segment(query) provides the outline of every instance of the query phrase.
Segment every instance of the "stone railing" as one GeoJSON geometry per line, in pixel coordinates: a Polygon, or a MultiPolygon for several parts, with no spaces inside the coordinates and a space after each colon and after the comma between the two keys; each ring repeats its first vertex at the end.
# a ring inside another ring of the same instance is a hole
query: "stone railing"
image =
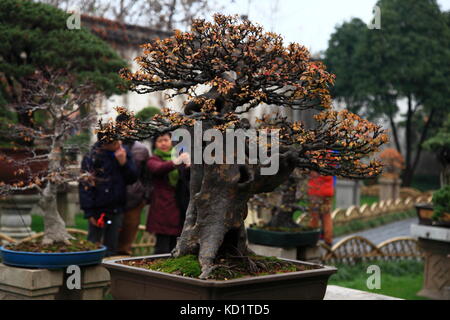
{"type": "MultiPolygon", "coordinates": [[[[352,206],[346,209],[340,208],[335,209],[331,214],[334,225],[341,225],[354,220],[363,220],[395,213],[407,211],[414,209],[414,205],[417,203],[431,203],[432,199],[432,196],[428,194],[424,194],[414,197],[401,198],[394,200],[389,200],[377,202],[370,205],[364,204],[361,206],[352,206]]],[[[258,216],[257,210],[249,206],[248,216],[245,222],[247,226],[253,224],[262,225],[268,220],[258,216]]],[[[302,224],[306,224],[311,217],[307,214],[302,214],[296,222],[302,224]]]]}
{"type": "MultiPolygon", "coordinates": [[[[363,220],[385,215],[412,210],[416,203],[431,203],[433,197],[429,195],[421,195],[416,197],[410,197],[393,200],[389,200],[372,203],[371,205],[365,204],[359,207],[355,206],[352,206],[346,209],[338,208],[331,213],[334,225],[341,225],[353,220],[363,220]]],[[[305,222],[309,219],[308,215],[304,215],[299,218],[298,223],[305,222]]]]}
{"type": "Polygon", "coordinates": [[[364,237],[353,235],[343,239],[331,247],[330,247],[323,243],[319,244],[322,251],[321,258],[322,262],[327,263],[354,263],[360,261],[376,260],[379,259],[385,260],[408,259],[422,259],[424,254],[415,238],[409,237],[396,237],[385,241],[377,245],[374,244],[364,237]]]}

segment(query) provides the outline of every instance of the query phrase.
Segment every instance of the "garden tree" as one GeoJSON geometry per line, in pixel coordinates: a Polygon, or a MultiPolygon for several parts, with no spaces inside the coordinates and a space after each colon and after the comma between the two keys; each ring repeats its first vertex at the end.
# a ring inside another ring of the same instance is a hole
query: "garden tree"
{"type": "Polygon", "coordinates": [[[363,158],[368,156],[387,140],[387,136],[381,128],[345,110],[340,112],[332,110],[329,88],[334,78],[320,62],[313,62],[306,48],[294,42],[284,47],[282,36],[272,33],[265,33],[261,27],[247,20],[216,14],[212,23],[195,19],[189,32],[176,31],[172,37],[144,45],[144,54],[136,59],[141,68],[134,73],[124,69],[122,75],[131,82],[131,89],[139,93],[148,93],[170,89],[174,90],[174,95],[185,94],[187,99],[183,114],[164,109],[163,113],[146,122],[139,121],[123,108],[118,108],[118,112],[130,114],[129,122],[99,122],[99,130],[109,136],[117,136],[137,140],[179,128],[189,128],[193,144],[200,138],[193,132],[200,123],[203,129],[216,129],[215,138],[204,142],[192,152],[190,190],[190,201],[182,234],[173,253],[176,257],[191,254],[198,255],[202,270],[201,278],[207,278],[214,269],[215,258],[228,254],[243,256],[248,254],[244,223],[247,213],[247,202],[255,194],[272,191],[289,177],[294,169],[313,170],[323,174],[354,178],[374,176],[380,173],[381,165],[378,161],[362,162],[363,158]],[[316,116],[317,124],[315,130],[308,130],[299,122],[290,122],[279,114],[265,116],[258,120],[258,129],[271,135],[269,143],[263,134],[246,139],[245,147],[227,151],[224,146],[231,144],[234,138],[225,136],[223,147],[215,145],[223,135],[217,134],[230,129],[249,129],[249,120],[240,118],[262,103],[298,110],[316,108],[324,110],[316,116]],[[258,159],[252,156],[249,148],[257,143],[269,151],[273,159],[279,160],[279,167],[275,174],[265,176],[264,169],[270,168],[260,149],[258,159]],[[220,159],[211,164],[204,163],[201,153],[208,151],[220,159]],[[210,90],[197,96],[196,88],[210,86],[210,90]],[[245,151],[245,161],[240,164],[236,161],[240,153],[245,151]],[[329,156],[331,150],[338,152],[334,157],[329,156]]]}
{"type": "Polygon", "coordinates": [[[442,128],[438,132],[438,133],[429,139],[423,144],[425,148],[436,153],[440,162],[442,166],[441,179],[441,186],[450,185],[450,112],[442,128]]]}
{"type": "Polygon", "coordinates": [[[123,23],[136,24],[147,26],[167,31],[171,31],[175,28],[184,28],[189,26],[193,18],[203,15],[209,12],[213,6],[217,6],[215,1],[199,0],[114,0],[110,1],[96,0],[34,0],[36,1],[50,4],[67,11],[76,7],[81,11],[81,13],[103,17],[107,17],[123,23]]]}
{"type": "Polygon", "coordinates": [[[272,217],[268,223],[263,226],[268,229],[277,231],[300,230],[302,227],[293,220],[293,214],[297,211],[305,212],[307,208],[303,205],[307,203],[307,176],[302,174],[301,169],[295,169],[285,182],[280,185],[272,192],[268,193],[256,194],[249,200],[249,204],[257,208],[263,208],[270,209],[272,213],[272,217]],[[269,200],[275,198],[276,204],[269,200]]]}
{"type": "MultiPolygon", "coordinates": [[[[79,30],[69,30],[65,24],[69,14],[49,5],[20,0],[5,0],[0,2],[0,111],[0,115],[13,111],[7,109],[6,104],[10,103],[14,105],[20,104],[23,95],[22,90],[24,78],[32,74],[37,70],[46,70],[44,68],[63,69],[76,76],[77,83],[91,82],[106,95],[116,94],[122,92],[118,87],[125,83],[116,73],[127,64],[104,42],[83,28],[79,30]]],[[[21,124],[31,125],[31,116],[27,114],[20,114],[21,124]]],[[[9,114],[9,119],[13,118],[14,112],[9,114]]]]}
{"type": "Polygon", "coordinates": [[[379,0],[377,4],[381,8],[382,18],[382,28],[372,30],[364,27],[360,20],[353,20],[340,26],[332,36],[326,54],[325,62],[330,66],[330,71],[336,74],[335,96],[344,101],[351,102],[349,106],[353,111],[363,108],[371,117],[382,117],[389,121],[396,147],[405,158],[405,169],[402,177],[404,185],[410,185],[422,151],[422,144],[432,130],[440,125],[450,109],[450,96],[447,78],[450,73],[450,32],[448,14],[441,12],[436,1],[379,0]],[[399,127],[405,127],[405,145],[403,150],[399,137],[399,127]],[[406,100],[406,112],[402,114],[399,107],[399,100],[406,100]],[[403,121],[397,122],[396,119],[399,115],[403,117],[403,121]]]}
{"type": "Polygon", "coordinates": [[[136,117],[141,120],[146,121],[152,119],[156,114],[160,114],[161,112],[162,111],[158,108],[153,106],[149,106],[142,109],[138,112],[136,113],[136,117]]]}
{"type": "Polygon", "coordinates": [[[345,22],[337,28],[336,32],[332,34],[328,44],[328,47],[325,53],[324,62],[328,69],[334,73],[337,77],[335,84],[330,91],[332,95],[338,102],[342,103],[346,108],[355,113],[364,113],[369,117],[374,116],[368,112],[375,110],[368,108],[364,108],[365,95],[361,87],[361,80],[360,68],[364,61],[360,61],[361,57],[357,52],[367,29],[367,25],[363,21],[358,18],[354,18],[349,22],[345,22]]]}
{"type": "Polygon", "coordinates": [[[11,163],[17,170],[13,173],[17,176],[15,181],[5,182],[0,181],[0,196],[5,196],[19,192],[33,189],[38,191],[41,195],[39,205],[44,213],[44,231],[43,244],[50,244],[54,242],[67,242],[72,238],[66,231],[64,222],[58,213],[57,204],[57,193],[58,187],[72,181],[77,181],[81,179],[89,179],[89,173],[80,175],[69,168],[70,162],[65,158],[63,145],[77,131],[91,127],[95,117],[95,113],[80,114],[81,107],[92,103],[98,92],[94,84],[79,84],[77,79],[73,75],[69,75],[64,71],[48,71],[37,71],[23,82],[21,102],[14,106],[20,114],[24,113],[29,114],[38,110],[47,116],[45,124],[32,127],[19,124],[12,124],[0,123],[0,129],[1,135],[10,139],[20,139],[25,141],[38,140],[42,142],[38,145],[37,143],[25,148],[29,151],[29,156],[20,160],[16,160],[8,154],[0,154],[0,161],[11,163]],[[41,163],[45,169],[37,170],[32,169],[34,163],[41,163]]]}

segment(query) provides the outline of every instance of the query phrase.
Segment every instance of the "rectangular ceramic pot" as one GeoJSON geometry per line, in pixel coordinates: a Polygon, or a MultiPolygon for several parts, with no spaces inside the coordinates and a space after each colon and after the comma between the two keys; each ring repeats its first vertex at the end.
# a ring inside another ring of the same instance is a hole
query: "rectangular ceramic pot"
{"type": "Polygon", "coordinates": [[[435,222],[432,218],[434,213],[432,204],[426,204],[420,203],[415,205],[416,210],[419,220],[419,224],[422,225],[426,225],[444,227],[450,227],[450,214],[448,213],[444,213],[444,215],[440,220],[436,221],[435,222]]]}
{"type": "MultiPolygon", "coordinates": [[[[338,269],[322,265],[317,269],[279,274],[234,279],[225,281],[209,280],[203,280],[129,266],[119,263],[120,261],[165,258],[169,258],[170,254],[158,255],[111,260],[103,262],[103,266],[109,270],[111,277],[111,293],[114,299],[157,300],[219,300],[224,299],[237,300],[248,299],[283,300],[290,299],[301,300],[299,299],[321,300],[325,295],[328,279],[338,269]]],[[[303,265],[320,266],[313,263],[286,259],[281,259],[303,265]]]]}
{"type": "Polygon", "coordinates": [[[416,210],[418,218],[419,218],[419,224],[424,225],[432,225],[433,208],[432,205],[428,204],[424,204],[420,203],[415,205],[416,210]]]}

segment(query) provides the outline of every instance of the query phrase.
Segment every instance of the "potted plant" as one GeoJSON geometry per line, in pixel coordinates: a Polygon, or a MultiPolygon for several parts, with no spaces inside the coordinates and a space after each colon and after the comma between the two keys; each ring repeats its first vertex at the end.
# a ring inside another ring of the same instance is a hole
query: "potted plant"
{"type": "Polygon", "coordinates": [[[379,198],[381,201],[392,200],[397,200],[400,196],[400,186],[402,181],[400,178],[400,174],[404,166],[404,159],[400,153],[394,148],[385,148],[380,154],[380,158],[384,167],[382,175],[378,178],[379,190],[379,198]]]}
{"type": "MultiPolygon", "coordinates": [[[[0,49],[0,54],[3,66],[0,75],[0,119],[1,140],[11,146],[13,142],[20,142],[20,154],[16,154],[9,149],[0,150],[0,169],[4,163],[10,164],[7,170],[12,170],[5,176],[0,170],[0,197],[11,198],[12,194],[24,192],[36,192],[39,196],[39,203],[44,213],[44,236],[42,240],[42,252],[30,252],[29,258],[38,256],[46,251],[66,251],[76,243],[66,230],[64,222],[59,215],[56,203],[57,192],[64,184],[79,179],[79,174],[69,168],[71,161],[64,161],[67,155],[64,149],[65,143],[80,130],[90,128],[95,115],[90,108],[98,94],[113,95],[123,91],[117,87],[123,83],[117,72],[125,63],[107,44],[85,29],[69,30],[66,25],[70,14],[49,5],[30,1],[6,0],[0,2],[0,19],[3,25],[0,40],[4,45],[0,49]],[[2,121],[8,117],[9,121],[2,121]]],[[[10,263],[10,250],[17,254],[13,246],[2,247],[3,263],[10,263]]],[[[30,250],[36,250],[36,244],[30,244],[30,250]]],[[[84,244],[87,251],[92,249],[91,245],[84,244]]],[[[16,222],[19,226],[21,222],[20,216],[16,222]]],[[[24,243],[20,245],[21,250],[25,250],[24,243]]]]}
{"type": "Polygon", "coordinates": [[[141,140],[161,133],[174,131],[173,136],[182,138],[182,149],[191,153],[190,200],[182,233],[172,254],[174,260],[194,255],[200,269],[195,279],[183,276],[175,267],[174,274],[151,269],[152,264],[167,260],[170,256],[155,256],[108,261],[103,263],[111,272],[111,293],[116,298],[150,297],[147,292],[156,292],[151,297],[230,298],[243,291],[247,298],[277,299],[292,298],[294,294],[300,297],[313,297],[308,292],[321,292],[313,298],[321,298],[325,292],[327,279],[335,269],[313,264],[314,270],[298,270],[308,264],[298,261],[276,260],[280,268],[271,268],[271,262],[254,256],[247,246],[247,235],[244,221],[247,215],[247,202],[256,194],[270,192],[287,180],[296,167],[321,173],[353,178],[377,176],[383,168],[378,161],[361,161],[387,141],[387,135],[380,127],[345,110],[339,112],[332,110],[329,89],[335,79],[320,62],[312,61],[306,48],[297,44],[284,45],[281,36],[271,33],[264,33],[262,27],[236,17],[215,14],[213,23],[198,19],[193,21],[191,31],[187,32],[176,31],[172,37],[143,45],[144,54],[136,59],[141,69],[134,73],[126,69],[121,73],[130,83],[130,89],[142,94],[170,89],[173,95],[187,95],[183,113],[167,110],[145,123],[123,108],[116,109],[130,117],[126,122],[100,122],[98,130],[112,136],[141,140]],[[293,122],[280,112],[264,115],[253,123],[248,114],[262,103],[276,106],[277,110],[319,108],[322,112],[315,116],[317,127],[309,131],[301,122],[293,122]],[[244,278],[218,280],[215,276],[218,270],[238,268],[237,263],[247,271],[244,278]],[[193,287],[203,287],[210,295],[194,294],[193,287]],[[330,150],[340,151],[332,160],[326,156],[330,150]],[[233,292],[219,294],[217,289],[231,287],[233,292]],[[252,291],[261,286],[265,288],[264,293],[252,291]],[[199,93],[206,86],[210,88],[206,93],[199,93]],[[131,263],[139,264],[144,259],[142,268],[131,263]],[[294,264],[284,268],[286,262],[294,264]],[[265,274],[276,272],[273,276],[265,274]]]}
{"type": "Polygon", "coordinates": [[[105,251],[104,247],[81,240],[74,239],[67,231],[57,207],[57,193],[59,188],[72,181],[92,178],[87,174],[81,176],[71,166],[72,162],[66,159],[63,147],[66,141],[72,136],[73,132],[89,126],[92,121],[92,113],[80,115],[80,108],[93,102],[95,98],[95,91],[93,85],[79,85],[75,79],[64,71],[47,70],[46,72],[37,72],[28,78],[22,91],[23,97],[22,103],[14,108],[21,113],[28,113],[38,111],[47,115],[47,121],[43,124],[30,127],[12,124],[2,127],[4,135],[14,139],[22,139],[26,141],[32,141],[39,139],[46,142],[48,147],[44,149],[41,145],[34,143],[27,147],[27,152],[19,157],[6,153],[1,155],[3,161],[7,162],[13,170],[12,174],[16,178],[0,182],[0,196],[7,197],[16,192],[22,192],[31,190],[37,192],[40,196],[38,204],[44,213],[44,235],[42,240],[28,241],[9,244],[0,248],[3,263],[10,266],[41,268],[60,268],[70,265],[88,265],[100,263],[105,251]],[[37,170],[32,170],[38,163],[45,163],[37,170]]]}
{"type": "Polygon", "coordinates": [[[419,223],[425,225],[450,226],[450,210],[449,206],[450,202],[450,114],[436,135],[429,139],[424,144],[425,148],[436,153],[438,159],[442,166],[441,175],[441,189],[433,193],[432,204],[417,204],[416,209],[419,219],[419,223]]]}
{"type": "Polygon", "coordinates": [[[450,227],[450,185],[447,185],[434,192],[432,198],[432,204],[417,204],[416,209],[419,219],[419,223],[423,225],[431,225],[445,227],[450,227]]]}
{"type": "Polygon", "coordinates": [[[286,182],[281,185],[273,192],[264,194],[258,194],[251,198],[249,203],[258,209],[256,210],[267,209],[271,210],[272,214],[270,221],[262,225],[254,225],[247,229],[248,241],[251,243],[268,246],[292,248],[305,247],[311,247],[316,245],[320,237],[320,229],[311,228],[305,225],[300,225],[294,221],[293,216],[296,211],[305,212],[307,203],[305,181],[307,181],[305,176],[301,175],[296,168],[286,182]],[[271,197],[279,200],[277,201],[270,201],[271,197]]]}

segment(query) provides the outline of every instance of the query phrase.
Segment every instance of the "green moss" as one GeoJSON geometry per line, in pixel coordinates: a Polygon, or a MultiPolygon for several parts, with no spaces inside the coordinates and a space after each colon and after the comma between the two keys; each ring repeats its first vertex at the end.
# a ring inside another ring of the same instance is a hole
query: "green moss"
{"type": "Polygon", "coordinates": [[[173,273],[184,276],[198,278],[201,273],[201,267],[198,261],[198,258],[194,255],[187,255],[180,257],[176,258],[160,259],[153,263],[148,265],[148,269],[156,271],[164,272],[169,273],[173,273]]]}
{"type": "MultiPolygon", "coordinates": [[[[249,276],[261,276],[265,275],[308,270],[315,267],[307,265],[299,265],[284,261],[274,257],[267,257],[251,255],[246,257],[228,258],[227,259],[221,258],[217,259],[216,263],[216,267],[211,274],[211,279],[220,280],[226,280],[239,278],[249,276]]],[[[201,267],[196,256],[191,255],[175,258],[168,258],[152,260],[138,260],[124,261],[123,263],[131,266],[143,268],[161,272],[169,273],[187,277],[198,278],[201,273],[201,267]]]]}
{"type": "Polygon", "coordinates": [[[87,251],[99,249],[99,245],[93,243],[86,240],[71,240],[69,245],[60,242],[49,245],[42,244],[41,240],[32,241],[15,244],[9,244],[5,246],[9,250],[30,252],[49,253],[70,252],[74,252],[87,251]]]}

